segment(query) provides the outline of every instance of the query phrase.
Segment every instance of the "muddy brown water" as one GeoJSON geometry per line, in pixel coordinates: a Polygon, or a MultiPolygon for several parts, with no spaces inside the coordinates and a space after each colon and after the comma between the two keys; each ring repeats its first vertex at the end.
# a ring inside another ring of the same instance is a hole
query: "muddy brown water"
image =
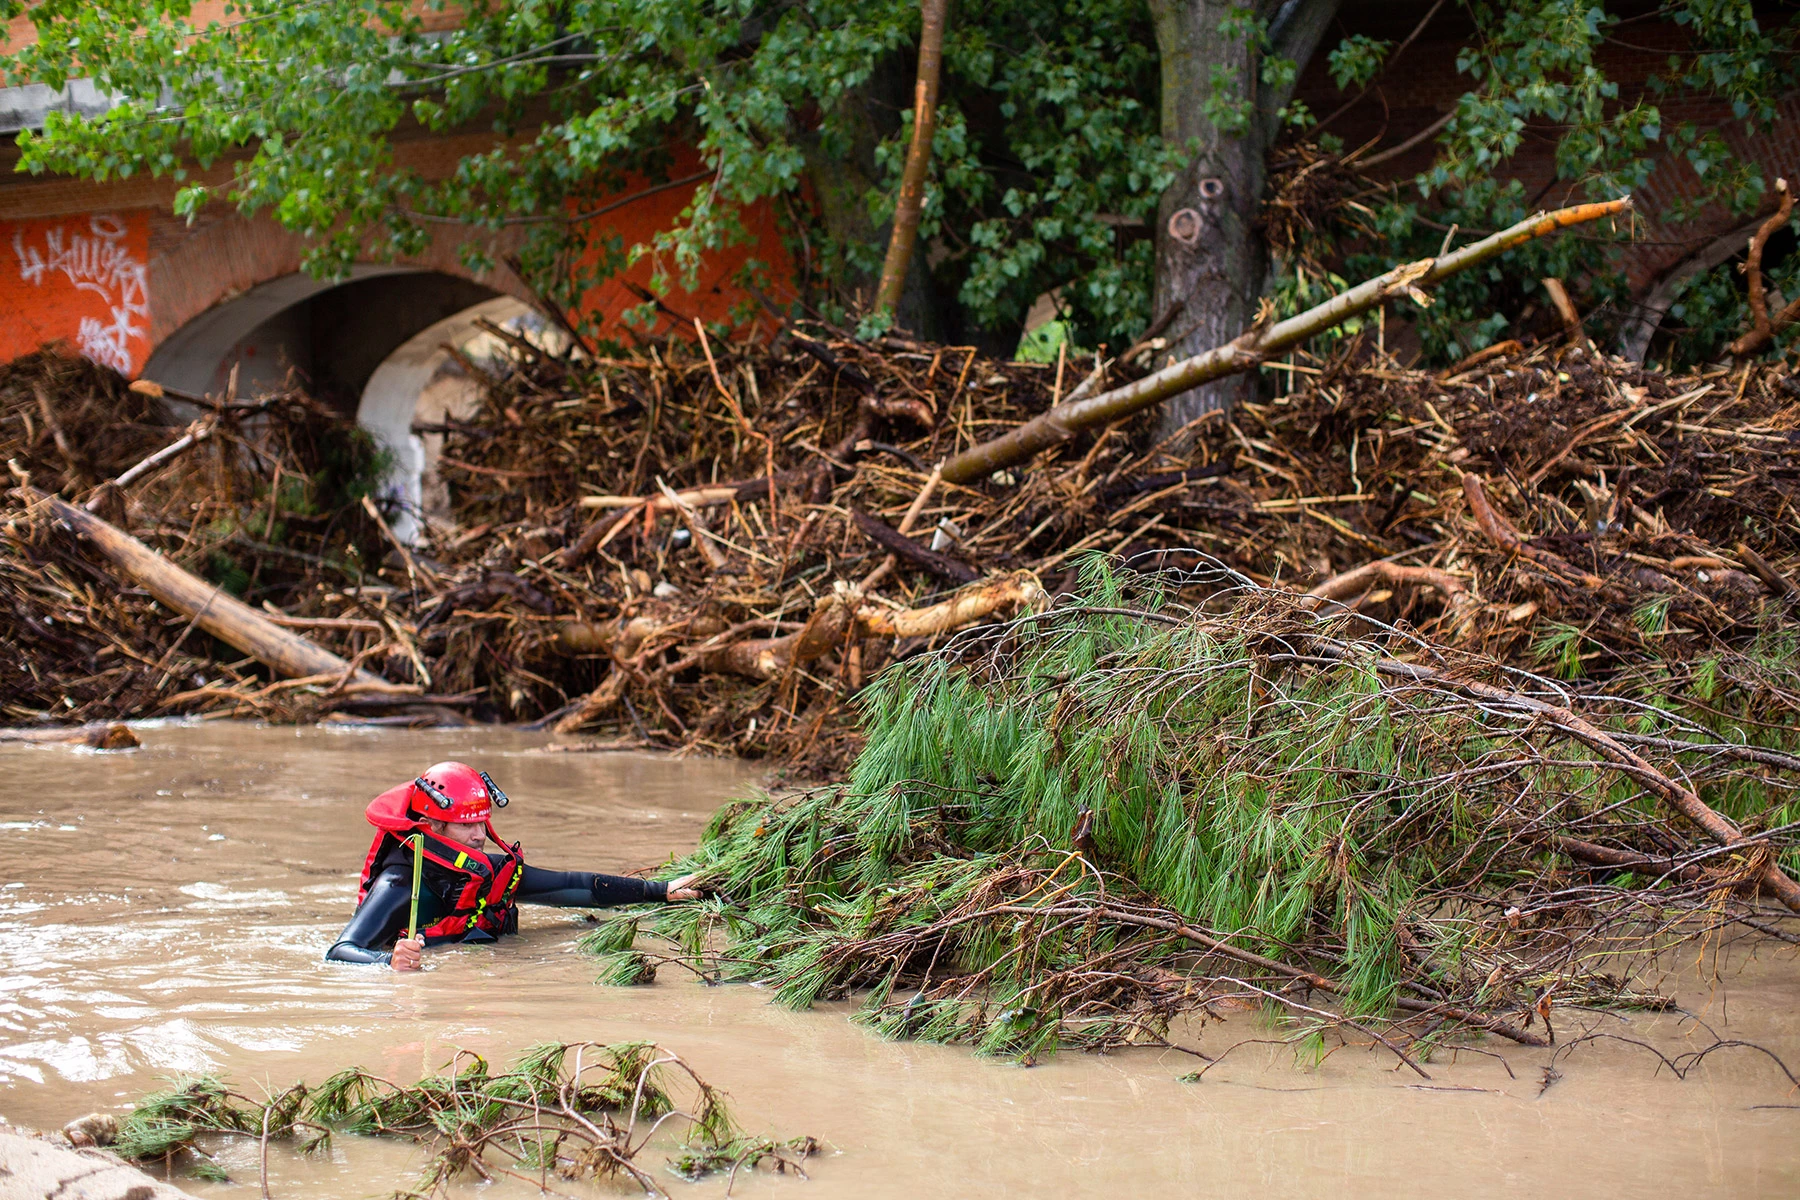
{"type": "MultiPolygon", "coordinates": [[[[540,739],[512,732],[353,731],[217,725],[146,727],[144,749],[121,754],[0,745],[0,1114],[14,1124],[51,1128],[94,1108],[119,1110],[168,1075],[212,1070],[245,1087],[318,1079],[354,1063],[391,1078],[416,1078],[461,1046],[502,1062],[535,1041],[650,1039],[676,1051],[731,1095],[739,1118],[753,1130],[826,1142],[808,1180],[739,1177],[734,1195],[810,1199],[944,1196],[1732,1196],[1800,1196],[1800,1096],[1763,1056],[1725,1050],[1681,1082],[1623,1043],[1590,1044],[1559,1062],[1562,1079],[1542,1089],[1549,1051],[1489,1045],[1506,1059],[1467,1054],[1431,1062],[1429,1084],[1358,1047],[1298,1066],[1288,1047],[1245,1044],[1197,1084],[1177,1080],[1195,1061],[1169,1052],[1059,1057],[1031,1069],[976,1058],[963,1049],[884,1042],[849,1022],[842,1006],[787,1012],[751,986],[708,987],[669,971],[651,988],[605,989],[573,946],[584,926],[576,913],[526,908],[522,935],[497,947],[433,950],[421,975],[323,963],[321,956],[348,915],[369,833],[360,812],[370,795],[445,757],[486,766],[515,799],[497,824],[540,864],[623,872],[690,847],[715,806],[754,787],[751,771],[733,763],[539,752],[540,739]]],[[[1733,959],[1721,984],[1687,966],[1665,982],[1723,1036],[1756,1040],[1800,1069],[1800,962],[1789,949],[1733,959]]],[[[363,1198],[407,1185],[419,1161],[406,1145],[344,1137],[326,1162],[273,1151],[269,1182],[274,1197],[363,1198]]],[[[1704,1033],[1669,1017],[1560,1015],[1563,1031],[1587,1023],[1679,1051],[1706,1044],[1704,1033]]],[[[235,1184],[186,1184],[199,1196],[256,1197],[255,1145],[221,1151],[235,1184]]],[[[1203,1050],[1278,1034],[1248,1014],[1204,1032],[1203,1050]]],[[[725,1184],[668,1182],[673,1196],[712,1200],[725,1184]]],[[[458,1196],[535,1196],[535,1188],[468,1185],[458,1196]]],[[[629,1187],[560,1188],[575,1195],[631,1195],[629,1187]]]]}

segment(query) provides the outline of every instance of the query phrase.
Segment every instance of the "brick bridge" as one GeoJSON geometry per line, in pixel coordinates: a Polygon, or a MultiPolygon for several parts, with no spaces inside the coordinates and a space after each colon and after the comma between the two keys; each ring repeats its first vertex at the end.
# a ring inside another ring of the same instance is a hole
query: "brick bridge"
{"type": "MultiPolygon", "coordinates": [[[[526,284],[506,266],[472,273],[458,259],[459,228],[440,229],[423,255],[398,261],[357,263],[345,280],[322,282],[301,271],[304,242],[266,217],[247,218],[221,204],[190,222],[171,213],[177,182],[138,176],[105,184],[16,173],[18,130],[38,126],[49,108],[102,113],[108,103],[80,79],[59,92],[40,86],[0,89],[0,363],[56,341],[121,372],[193,394],[223,394],[234,373],[241,394],[280,383],[297,368],[316,394],[356,416],[397,456],[398,468],[391,485],[409,513],[432,501],[435,438],[414,436],[410,426],[467,408],[475,396],[454,351],[479,355],[496,344],[477,322],[556,336],[526,284]]],[[[756,303],[733,280],[751,257],[771,266],[780,293],[790,262],[770,210],[760,205],[744,215],[754,241],[715,253],[706,260],[694,290],[669,293],[654,328],[665,329],[679,316],[725,322],[756,303]]],[[[700,184],[651,191],[659,181],[635,181],[624,194],[639,196],[607,214],[608,230],[630,245],[670,226],[700,184]]],[[[430,179],[448,176],[462,156],[491,147],[492,134],[415,135],[395,145],[397,164],[430,179]]],[[[641,304],[653,264],[643,260],[585,296],[583,313],[600,319],[602,336],[621,336],[621,314],[641,304]]],[[[518,247],[522,234],[507,230],[484,244],[497,264],[518,247]]],[[[15,46],[33,34],[23,17],[7,32],[15,46]]],[[[695,173],[692,154],[673,165],[671,179],[695,173]]],[[[227,181],[229,164],[199,176],[207,184],[227,181]]]]}
{"type": "MultiPolygon", "coordinates": [[[[356,413],[394,452],[402,465],[395,486],[409,505],[429,504],[431,445],[411,433],[411,424],[469,404],[472,393],[450,350],[480,344],[479,319],[524,329],[546,326],[527,287],[507,267],[472,274],[458,261],[456,231],[441,231],[425,253],[411,260],[359,263],[345,281],[323,283],[300,272],[303,243],[271,221],[216,207],[191,223],[170,214],[176,184],[142,177],[106,184],[17,174],[14,135],[52,108],[100,112],[107,102],[79,79],[59,93],[42,86],[0,89],[0,362],[58,340],[102,363],[191,393],[222,392],[235,369],[240,392],[277,382],[297,367],[317,392],[356,413]]],[[[1698,182],[1684,165],[1664,164],[1638,196],[1648,222],[1626,265],[1639,308],[1624,347],[1641,355],[1682,280],[1741,251],[1752,224],[1718,210],[1679,230],[1661,230],[1654,215],[1693,192],[1698,182]]],[[[1470,33],[1463,18],[1437,19],[1376,91],[1334,127],[1352,145],[1373,137],[1392,144],[1433,125],[1469,83],[1454,71],[1455,50],[1470,33]]],[[[755,242],[711,257],[694,292],[663,298],[682,316],[721,320],[749,300],[731,281],[750,256],[786,272],[790,262],[769,210],[746,214],[755,242]]],[[[1716,106],[1665,104],[1665,123],[1691,119],[1725,128],[1736,154],[1762,162],[1769,177],[1800,178],[1800,147],[1791,110],[1772,138],[1745,138],[1716,106]]],[[[1682,42],[1674,26],[1635,25],[1632,46],[1607,46],[1602,64],[1630,97],[1682,42]]],[[[491,134],[474,133],[406,139],[395,145],[396,161],[428,178],[442,178],[463,155],[491,145],[491,134]]],[[[1342,13],[1347,30],[1400,41],[1429,6],[1422,0],[1348,0],[1342,13]]],[[[608,215],[627,245],[669,225],[693,191],[685,186],[646,194],[608,215]]],[[[583,308],[615,331],[622,310],[639,304],[651,264],[643,262],[588,294],[583,308]]],[[[1549,141],[1528,144],[1511,166],[1543,205],[1562,202],[1549,141]]],[[[1315,112],[1330,112],[1342,97],[1327,82],[1323,57],[1311,64],[1299,93],[1315,112]]],[[[1433,152],[1428,140],[1384,167],[1403,179],[1426,166],[1433,152]]],[[[7,31],[14,46],[32,35],[23,17],[7,31]]],[[[498,263],[512,244],[502,235],[492,259],[498,263]]],[[[204,182],[222,182],[229,167],[219,167],[204,182]]]]}

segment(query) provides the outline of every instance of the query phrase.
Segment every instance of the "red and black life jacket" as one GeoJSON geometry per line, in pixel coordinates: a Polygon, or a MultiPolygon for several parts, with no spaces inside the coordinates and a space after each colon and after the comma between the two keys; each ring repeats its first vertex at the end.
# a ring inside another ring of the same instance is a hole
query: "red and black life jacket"
{"type": "Polygon", "coordinates": [[[357,900],[360,906],[376,874],[396,850],[403,851],[405,860],[410,864],[412,849],[407,839],[416,834],[423,836],[423,858],[457,876],[461,882],[454,895],[446,897],[451,910],[420,931],[428,944],[462,940],[473,929],[495,937],[516,929],[516,907],[512,900],[520,881],[523,858],[519,844],[502,843],[490,822],[485,826],[489,843],[505,860],[496,867],[484,853],[472,852],[457,843],[438,838],[409,807],[414,785],[409,782],[381,794],[368,805],[365,816],[378,831],[367,855],[361,875],[357,900]]]}

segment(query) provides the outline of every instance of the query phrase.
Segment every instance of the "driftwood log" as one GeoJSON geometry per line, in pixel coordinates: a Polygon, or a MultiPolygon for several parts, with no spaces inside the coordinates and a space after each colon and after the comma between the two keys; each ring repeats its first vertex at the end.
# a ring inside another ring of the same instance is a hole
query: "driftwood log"
{"type": "Polygon", "coordinates": [[[21,743],[37,745],[72,745],[103,750],[119,750],[137,748],[142,744],[135,734],[127,725],[117,722],[98,722],[74,726],[33,729],[16,728],[12,729],[0,728],[0,743],[21,743]]]}
{"type": "Polygon", "coordinates": [[[171,609],[191,619],[197,627],[287,678],[329,677],[360,691],[408,691],[358,668],[306,638],[281,627],[218,586],[203,581],[98,516],[33,488],[27,498],[44,508],[55,521],[88,542],[121,573],[171,609]]]}

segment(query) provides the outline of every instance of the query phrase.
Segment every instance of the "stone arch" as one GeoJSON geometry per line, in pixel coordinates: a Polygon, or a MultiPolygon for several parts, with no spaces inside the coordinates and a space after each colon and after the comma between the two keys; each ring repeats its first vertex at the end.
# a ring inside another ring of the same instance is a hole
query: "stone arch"
{"type": "Polygon", "coordinates": [[[143,369],[142,376],[182,393],[221,395],[234,383],[237,395],[249,397],[282,385],[291,369],[300,371],[313,395],[364,425],[392,458],[381,489],[393,508],[395,534],[410,542],[420,540],[427,516],[447,520],[448,495],[435,474],[441,434],[415,434],[413,426],[468,415],[478,398],[475,382],[462,370],[462,360],[497,356],[501,344],[481,324],[503,325],[548,344],[563,337],[527,302],[464,277],[408,265],[358,264],[343,281],[321,281],[295,271],[250,288],[202,312],[161,340],[143,369]]]}
{"type": "Polygon", "coordinates": [[[263,282],[203,311],[159,340],[142,370],[144,376],[168,387],[193,394],[222,393],[235,369],[240,396],[280,385],[290,367],[298,368],[323,399],[352,403],[371,373],[393,348],[433,321],[496,294],[482,285],[409,266],[358,264],[344,280],[322,281],[297,271],[263,282]]]}
{"type": "MultiPolygon", "coordinates": [[[[310,243],[265,216],[249,216],[233,211],[206,211],[191,222],[165,210],[150,213],[148,279],[152,302],[149,336],[153,349],[209,312],[273,285],[296,286],[288,278],[303,275],[302,264],[310,243]]],[[[461,228],[437,228],[421,255],[393,264],[359,264],[352,269],[351,279],[370,278],[378,274],[425,271],[463,279],[498,293],[512,294],[530,304],[533,296],[509,270],[472,271],[461,261],[461,228]]],[[[508,230],[484,247],[495,261],[516,250],[517,235],[508,230]]],[[[313,281],[318,291],[335,285],[313,281]]]]}
{"type": "Polygon", "coordinates": [[[502,345],[483,326],[499,326],[560,350],[566,341],[536,310],[512,296],[496,296],[432,323],[394,349],[370,375],[357,407],[356,418],[390,454],[392,464],[382,486],[383,497],[394,514],[391,523],[398,538],[416,544],[428,530],[445,533],[449,527],[449,494],[437,471],[443,433],[414,426],[436,426],[472,415],[479,400],[478,383],[463,369],[463,362],[501,357],[502,345]]]}

